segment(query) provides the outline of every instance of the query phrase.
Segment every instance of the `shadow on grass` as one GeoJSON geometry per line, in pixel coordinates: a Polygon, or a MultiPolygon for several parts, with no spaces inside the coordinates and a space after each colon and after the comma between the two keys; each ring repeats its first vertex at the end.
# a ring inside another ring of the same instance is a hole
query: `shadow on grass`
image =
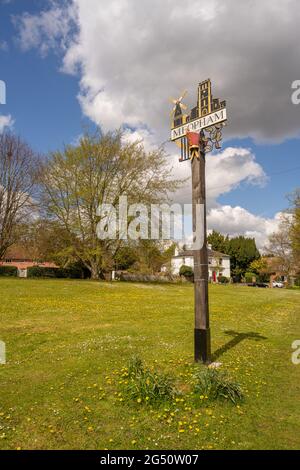
{"type": "Polygon", "coordinates": [[[233,337],[230,341],[217,350],[215,352],[212,356],[212,360],[215,361],[221,357],[224,353],[235,347],[243,341],[246,340],[252,340],[257,341],[266,340],[267,338],[263,336],[258,333],[253,332],[245,333],[241,333],[234,331],[230,330],[232,331],[225,331],[225,334],[233,337]]]}

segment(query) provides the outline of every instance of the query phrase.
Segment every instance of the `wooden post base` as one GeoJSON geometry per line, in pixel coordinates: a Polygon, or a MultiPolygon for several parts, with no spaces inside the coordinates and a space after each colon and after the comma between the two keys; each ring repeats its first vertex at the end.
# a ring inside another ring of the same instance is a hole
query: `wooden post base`
{"type": "Polygon", "coordinates": [[[209,328],[207,329],[195,329],[195,362],[202,362],[205,364],[210,364],[211,362],[211,339],[210,330],[209,328]]]}

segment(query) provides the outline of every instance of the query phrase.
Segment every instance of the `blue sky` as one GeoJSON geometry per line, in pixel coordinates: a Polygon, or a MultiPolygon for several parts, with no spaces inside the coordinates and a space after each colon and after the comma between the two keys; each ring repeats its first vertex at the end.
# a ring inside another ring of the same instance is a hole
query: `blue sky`
{"type": "Polygon", "coordinates": [[[5,41],[8,49],[0,50],[0,79],[6,81],[7,91],[7,106],[1,108],[1,114],[11,114],[15,121],[14,130],[21,135],[39,152],[47,152],[61,147],[63,143],[68,143],[75,139],[80,134],[84,120],[79,104],[76,98],[78,91],[78,78],[60,73],[60,60],[57,54],[53,53],[42,59],[37,50],[22,51],[16,41],[16,29],[13,23],[12,16],[21,14],[25,11],[33,14],[38,12],[44,2],[28,0],[16,0],[9,3],[0,4],[1,11],[0,18],[0,40],[5,41]]]}
{"type": "MultiPolygon", "coordinates": [[[[275,18],[274,45],[263,42],[265,56],[260,61],[268,64],[268,69],[258,75],[251,71],[259,62],[259,51],[244,39],[243,46],[239,46],[238,38],[230,38],[232,49],[236,48],[234,58],[245,61],[238,47],[243,47],[250,63],[249,71],[237,68],[234,73],[235,62],[228,56],[223,64],[218,50],[208,42],[205,53],[210,55],[211,65],[194,67],[185,80],[184,70],[188,68],[188,63],[183,64],[176,58],[176,64],[170,59],[170,81],[164,79],[165,65],[171,55],[163,44],[172,33],[159,28],[160,14],[149,10],[147,21],[139,22],[138,14],[143,15],[142,3],[149,7],[147,0],[137,3],[129,0],[126,12],[119,13],[123,9],[118,0],[112,0],[109,6],[101,0],[77,0],[65,2],[30,0],[0,0],[0,79],[7,83],[7,104],[0,107],[0,115],[10,115],[14,121],[13,130],[24,138],[39,152],[46,153],[76,140],[86,123],[99,123],[105,130],[125,123],[135,130],[150,130],[151,138],[159,142],[168,139],[169,96],[178,94],[186,86],[193,95],[198,82],[211,75],[218,88],[217,95],[228,99],[229,121],[224,147],[247,149],[257,165],[267,178],[251,174],[228,184],[226,191],[217,193],[213,205],[241,207],[253,215],[271,219],[287,205],[286,195],[300,185],[299,134],[297,128],[300,115],[300,108],[290,102],[291,82],[300,78],[295,61],[289,63],[284,50],[277,49],[276,38],[288,49],[290,32],[281,28],[283,11],[270,11],[275,18]],[[60,23],[61,12],[72,6],[76,7],[79,32],[75,33],[67,22],[61,24],[57,31],[49,14],[57,13],[60,23]],[[158,70],[152,82],[148,67],[149,63],[158,70]],[[119,26],[114,33],[108,25],[117,17],[119,26]],[[283,105],[282,126],[277,115],[283,105]],[[156,128],[155,115],[159,111],[160,124],[156,128]],[[266,106],[256,110],[266,96],[266,106]],[[233,95],[231,83],[238,76],[233,95]],[[132,37],[126,33],[130,27],[135,31],[132,37]],[[156,44],[154,38],[162,34],[161,42],[156,44]],[[279,81],[281,68],[287,72],[279,81]],[[230,68],[229,77],[223,73],[230,68]],[[122,45],[122,38],[129,46],[122,45]],[[255,79],[259,88],[254,89],[255,79]],[[268,81],[263,77],[269,73],[268,81]]],[[[205,9],[206,2],[199,1],[201,17],[209,29],[211,18],[216,20],[227,12],[217,9],[219,0],[215,0],[216,9],[205,9]]],[[[170,20],[175,21],[180,2],[168,3],[170,20]]],[[[254,17],[249,19],[249,28],[257,27],[257,34],[265,29],[254,17]]],[[[296,54],[297,43],[290,38],[290,55],[296,54]]],[[[246,21],[236,2],[235,13],[240,21],[246,21]]],[[[223,180],[222,169],[217,167],[220,188],[223,180]]],[[[245,234],[255,232],[255,228],[240,227],[245,234]]],[[[176,148],[168,147],[176,159],[176,148]]],[[[182,166],[177,168],[177,174],[186,171],[182,166]]],[[[273,4],[266,0],[271,10],[273,4]]],[[[225,223],[224,231],[230,231],[225,223]]],[[[187,15],[187,8],[181,12],[187,15]]]]}

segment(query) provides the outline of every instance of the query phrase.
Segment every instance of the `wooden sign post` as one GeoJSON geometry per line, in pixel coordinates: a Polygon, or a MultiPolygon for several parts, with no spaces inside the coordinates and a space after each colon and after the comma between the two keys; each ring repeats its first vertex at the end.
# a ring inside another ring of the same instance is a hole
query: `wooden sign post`
{"type": "Polygon", "coordinates": [[[206,161],[206,153],[212,151],[214,147],[217,149],[221,148],[220,143],[222,139],[222,129],[227,121],[226,102],[213,98],[211,91],[211,84],[210,79],[200,83],[198,89],[198,99],[197,106],[191,110],[189,115],[182,113],[186,107],[182,103],[184,94],[177,100],[172,100],[175,105],[172,115],[173,125],[171,132],[171,140],[176,142],[182,151],[180,161],[191,160],[192,172],[192,204],[193,208],[194,256],[194,287],[195,309],[195,320],[194,343],[195,361],[207,364],[211,362],[211,342],[209,318],[208,287],[209,278],[207,236],[206,207],[206,175],[205,171],[206,161]],[[203,215],[200,226],[197,215],[199,206],[203,208],[203,215]],[[200,229],[203,233],[197,233],[200,229]]]}

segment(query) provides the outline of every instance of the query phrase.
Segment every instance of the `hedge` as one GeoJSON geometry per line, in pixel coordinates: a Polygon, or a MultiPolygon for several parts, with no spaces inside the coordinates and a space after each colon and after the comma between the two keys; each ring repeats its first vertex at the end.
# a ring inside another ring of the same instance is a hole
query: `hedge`
{"type": "Polygon", "coordinates": [[[230,279],[224,276],[220,276],[218,279],[218,282],[222,284],[226,284],[230,283],[230,279]]]}
{"type": "Polygon", "coordinates": [[[254,273],[248,272],[246,272],[245,277],[245,282],[247,283],[251,283],[253,282],[253,278],[257,279],[258,277],[258,275],[254,273]]]}
{"type": "Polygon", "coordinates": [[[179,274],[181,275],[179,276],[189,277],[193,277],[194,273],[192,268],[189,266],[184,265],[182,266],[181,266],[179,274]]]}
{"type": "Polygon", "coordinates": [[[18,273],[18,271],[17,267],[13,266],[0,266],[0,276],[11,277],[17,277],[18,273]]]}
{"type": "Polygon", "coordinates": [[[82,270],[73,267],[67,268],[54,268],[35,266],[27,269],[27,277],[30,278],[71,278],[71,279],[82,278],[82,270]]]}

